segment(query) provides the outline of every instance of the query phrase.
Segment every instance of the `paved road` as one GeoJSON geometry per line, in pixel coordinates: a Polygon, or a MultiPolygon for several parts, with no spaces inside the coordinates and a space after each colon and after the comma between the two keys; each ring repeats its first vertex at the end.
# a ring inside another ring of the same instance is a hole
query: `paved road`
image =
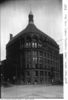
{"type": "Polygon", "coordinates": [[[39,99],[52,98],[63,98],[63,87],[61,86],[53,86],[49,85],[51,86],[41,85],[17,85],[19,86],[14,86],[6,88],[2,87],[1,90],[1,97],[4,98],[16,98],[20,99],[18,98],[23,99],[21,98],[26,99],[24,98],[28,99],[26,98],[31,99],[39,99]]]}

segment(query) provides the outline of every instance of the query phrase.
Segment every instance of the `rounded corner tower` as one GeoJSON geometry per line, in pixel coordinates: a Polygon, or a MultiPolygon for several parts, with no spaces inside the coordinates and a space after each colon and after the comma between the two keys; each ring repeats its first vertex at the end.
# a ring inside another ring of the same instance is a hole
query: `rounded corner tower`
{"type": "Polygon", "coordinates": [[[8,75],[10,80],[13,82],[14,81],[14,77],[15,77],[16,82],[21,82],[21,81],[26,84],[43,84],[47,83],[47,84],[52,82],[52,80],[56,81],[59,80],[60,76],[59,75],[59,69],[60,71],[59,64],[59,47],[55,41],[47,35],[41,31],[36,27],[34,23],[33,16],[32,12],[30,12],[28,18],[29,16],[29,22],[26,28],[10,40],[6,47],[7,57],[6,55],[7,59],[7,66],[10,71],[10,75],[8,75]]]}

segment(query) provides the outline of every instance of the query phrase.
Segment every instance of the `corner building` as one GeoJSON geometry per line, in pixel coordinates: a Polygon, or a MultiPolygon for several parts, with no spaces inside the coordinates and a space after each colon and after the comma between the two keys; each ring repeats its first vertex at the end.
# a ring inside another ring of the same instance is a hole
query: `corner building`
{"type": "Polygon", "coordinates": [[[14,37],[11,36],[11,40],[8,43],[6,47],[6,53],[8,69],[10,71],[6,72],[9,74],[8,77],[10,81],[13,81],[15,79],[16,82],[21,82],[21,81],[26,84],[43,84],[47,83],[47,84],[52,82],[53,81],[58,81],[60,78],[60,71],[59,54],[59,47],[57,43],[51,38],[49,36],[42,32],[38,29],[36,27],[33,20],[33,15],[30,11],[29,17],[28,15],[29,19],[29,21],[27,27],[22,31],[14,37]]]}

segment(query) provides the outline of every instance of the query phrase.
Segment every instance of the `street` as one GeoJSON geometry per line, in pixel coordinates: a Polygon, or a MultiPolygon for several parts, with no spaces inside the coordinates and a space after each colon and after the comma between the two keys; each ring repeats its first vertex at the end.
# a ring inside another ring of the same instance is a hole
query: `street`
{"type": "Polygon", "coordinates": [[[23,99],[40,99],[53,98],[62,99],[63,97],[63,86],[55,85],[13,85],[15,86],[7,87],[2,87],[1,90],[1,98],[5,99],[3,98],[8,98],[23,99]]]}

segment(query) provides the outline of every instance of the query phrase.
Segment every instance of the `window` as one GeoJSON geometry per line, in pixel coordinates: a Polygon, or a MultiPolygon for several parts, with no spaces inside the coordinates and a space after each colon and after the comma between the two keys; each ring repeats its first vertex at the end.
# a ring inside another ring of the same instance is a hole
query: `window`
{"type": "Polygon", "coordinates": [[[48,54],[48,59],[49,57],[49,52],[48,54]]]}
{"type": "Polygon", "coordinates": [[[44,54],[45,56],[46,58],[46,53],[44,54]]]}
{"type": "Polygon", "coordinates": [[[43,76],[43,71],[40,71],[40,75],[43,76]]]}
{"type": "Polygon", "coordinates": [[[37,48],[37,43],[36,42],[32,42],[32,46],[33,48],[37,48]]]}
{"type": "Polygon", "coordinates": [[[32,46],[34,49],[34,43],[33,41],[32,46]]]}
{"type": "Polygon", "coordinates": [[[30,42],[26,42],[25,47],[27,48],[31,47],[31,43],[30,42]]]}
{"type": "Polygon", "coordinates": [[[42,47],[41,43],[38,43],[38,47],[42,47]]]}
{"type": "Polygon", "coordinates": [[[45,70],[45,76],[47,76],[47,72],[45,70]]]}
{"type": "Polygon", "coordinates": [[[45,70],[47,68],[45,64],[45,70]]]}
{"type": "Polygon", "coordinates": [[[35,48],[37,48],[37,43],[35,43],[35,48]]]}
{"type": "Polygon", "coordinates": [[[29,68],[29,64],[27,64],[27,68],[29,68]]]}
{"type": "Polygon", "coordinates": [[[38,76],[38,71],[36,71],[36,76],[38,76]]]}
{"type": "Polygon", "coordinates": [[[29,47],[31,47],[31,43],[29,41],[29,47]]]}
{"type": "Polygon", "coordinates": [[[37,63],[37,57],[33,57],[33,62],[37,63]]]}
{"type": "Polygon", "coordinates": [[[32,51],[32,56],[33,62],[37,63],[37,51],[32,51]]]}
{"type": "Polygon", "coordinates": [[[27,76],[31,75],[30,74],[28,70],[26,73],[27,73],[27,76]]]}
{"type": "Polygon", "coordinates": [[[35,64],[36,68],[38,68],[38,64],[35,64]]]}
{"type": "Polygon", "coordinates": [[[38,52],[38,57],[43,56],[43,52],[41,51],[38,52]]]}
{"type": "Polygon", "coordinates": [[[40,68],[42,68],[42,64],[40,64],[40,68]]]}
{"type": "Polygon", "coordinates": [[[41,52],[40,50],[40,56],[44,55],[43,54],[42,50],[41,52]]]}
{"type": "Polygon", "coordinates": [[[43,61],[42,57],[39,57],[38,59],[38,63],[40,63],[40,65],[43,61]]]}
{"type": "Polygon", "coordinates": [[[28,43],[26,43],[25,45],[26,49],[28,47],[28,43]]]}
{"type": "Polygon", "coordinates": [[[37,58],[37,51],[32,51],[32,56],[36,56],[37,58]]]}
{"type": "Polygon", "coordinates": [[[31,63],[31,53],[32,52],[29,51],[25,52],[26,57],[26,61],[27,63],[31,63]]]}
{"type": "Polygon", "coordinates": [[[28,62],[26,63],[31,63],[31,58],[27,56],[26,61],[28,62]]]}
{"type": "Polygon", "coordinates": [[[48,72],[48,76],[50,76],[50,72],[48,72]]]}

